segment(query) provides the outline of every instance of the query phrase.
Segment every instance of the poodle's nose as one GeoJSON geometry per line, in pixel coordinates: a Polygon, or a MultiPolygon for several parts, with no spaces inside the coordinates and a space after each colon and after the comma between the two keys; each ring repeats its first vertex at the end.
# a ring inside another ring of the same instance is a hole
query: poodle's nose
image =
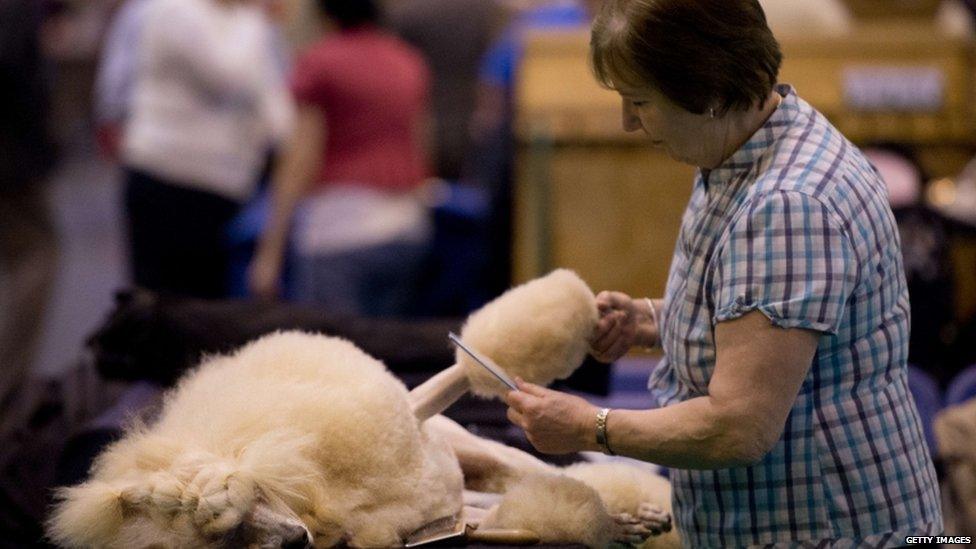
{"type": "Polygon", "coordinates": [[[313,547],[307,530],[301,527],[296,527],[287,533],[282,541],[281,549],[309,549],[313,547]]]}

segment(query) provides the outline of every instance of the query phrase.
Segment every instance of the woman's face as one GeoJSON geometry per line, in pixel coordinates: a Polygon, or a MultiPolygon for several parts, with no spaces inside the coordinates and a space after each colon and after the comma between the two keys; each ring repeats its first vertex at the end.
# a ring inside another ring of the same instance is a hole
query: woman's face
{"type": "Polygon", "coordinates": [[[622,99],[622,121],[624,130],[629,132],[641,130],[649,137],[653,146],[663,149],[670,157],[683,163],[701,167],[710,167],[715,161],[715,154],[721,155],[721,143],[716,143],[716,121],[707,114],[694,114],[678,106],[661,93],[650,87],[636,87],[619,84],[616,88],[622,99]]]}

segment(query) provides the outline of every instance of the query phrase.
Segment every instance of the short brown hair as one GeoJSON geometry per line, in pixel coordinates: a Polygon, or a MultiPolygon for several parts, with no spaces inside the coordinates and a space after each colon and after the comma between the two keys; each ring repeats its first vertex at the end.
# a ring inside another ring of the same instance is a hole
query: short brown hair
{"type": "Polygon", "coordinates": [[[701,114],[713,107],[721,114],[730,110],[747,110],[758,103],[762,104],[775,86],[782,57],[779,45],[768,26],[765,15],[757,0],[606,0],[592,27],[590,54],[593,71],[602,85],[614,89],[614,79],[636,86],[651,85],[679,106],[692,113],[701,114]]]}

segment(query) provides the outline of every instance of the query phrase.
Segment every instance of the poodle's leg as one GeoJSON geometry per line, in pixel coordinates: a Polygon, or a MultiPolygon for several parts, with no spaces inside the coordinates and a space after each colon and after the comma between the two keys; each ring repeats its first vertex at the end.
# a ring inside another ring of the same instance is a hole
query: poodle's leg
{"type": "Polygon", "coordinates": [[[478,528],[483,523],[485,519],[497,509],[497,505],[486,508],[468,505],[466,504],[463,509],[463,513],[462,514],[465,524],[473,528],[478,528]]]}
{"type": "Polygon", "coordinates": [[[482,492],[470,490],[464,490],[463,497],[464,506],[483,510],[487,510],[501,502],[502,498],[502,494],[482,492]]]}
{"type": "Polygon", "coordinates": [[[657,505],[645,502],[640,505],[637,518],[649,529],[656,535],[659,533],[672,531],[672,515],[664,509],[657,505]]]}
{"type": "Polygon", "coordinates": [[[335,514],[332,499],[326,490],[324,484],[316,484],[310,497],[310,505],[300,517],[301,521],[306,525],[312,534],[315,549],[323,549],[343,545],[344,541],[348,539],[347,531],[342,527],[344,522],[335,514]]]}
{"type": "Polygon", "coordinates": [[[526,475],[532,473],[558,473],[558,469],[542,461],[527,453],[500,443],[473,435],[457,423],[444,416],[439,415],[431,418],[424,423],[424,427],[437,434],[451,446],[457,457],[464,475],[466,488],[484,492],[502,493],[526,475]]]}
{"type": "Polygon", "coordinates": [[[642,503],[637,517],[626,512],[612,515],[616,524],[614,541],[636,545],[641,544],[649,538],[668,532],[672,529],[672,522],[671,515],[655,505],[647,503],[642,503]]]}
{"type": "Polygon", "coordinates": [[[654,534],[651,530],[647,529],[638,519],[627,513],[621,513],[612,515],[615,523],[614,527],[613,540],[618,543],[637,546],[640,545],[654,534]]]}
{"type": "Polygon", "coordinates": [[[678,545],[677,534],[673,532],[670,506],[671,490],[669,482],[654,471],[620,460],[595,463],[580,463],[569,466],[563,471],[569,476],[585,482],[600,493],[618,524],[617,530],[623,541],[634,536],[654,537],[654,546],[669,547],[678,545]]]}
{"type": "Polygon", "coordinates": [[[423,422],[447,409],[469,390],[470,384],[463,367],[459,364],[455,364],[435,375],[422,384],[411,390],[408,396],[412,411],[419,421],[423,422]]]}

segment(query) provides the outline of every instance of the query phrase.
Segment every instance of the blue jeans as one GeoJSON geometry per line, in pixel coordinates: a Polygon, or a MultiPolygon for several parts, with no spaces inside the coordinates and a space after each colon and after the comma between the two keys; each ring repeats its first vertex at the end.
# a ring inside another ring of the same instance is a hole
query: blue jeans
{"type": "Polygon", "coordinates": [[[331,312],[347,313],[375,317],[393,317],[407,314],[416,294],[429,248],[427,244],[401,241],[332,254],[309,256],[296,255],[293,259],[291,277],[289,285],[289,297],[296,301],[321,305],[331,312]]]}

